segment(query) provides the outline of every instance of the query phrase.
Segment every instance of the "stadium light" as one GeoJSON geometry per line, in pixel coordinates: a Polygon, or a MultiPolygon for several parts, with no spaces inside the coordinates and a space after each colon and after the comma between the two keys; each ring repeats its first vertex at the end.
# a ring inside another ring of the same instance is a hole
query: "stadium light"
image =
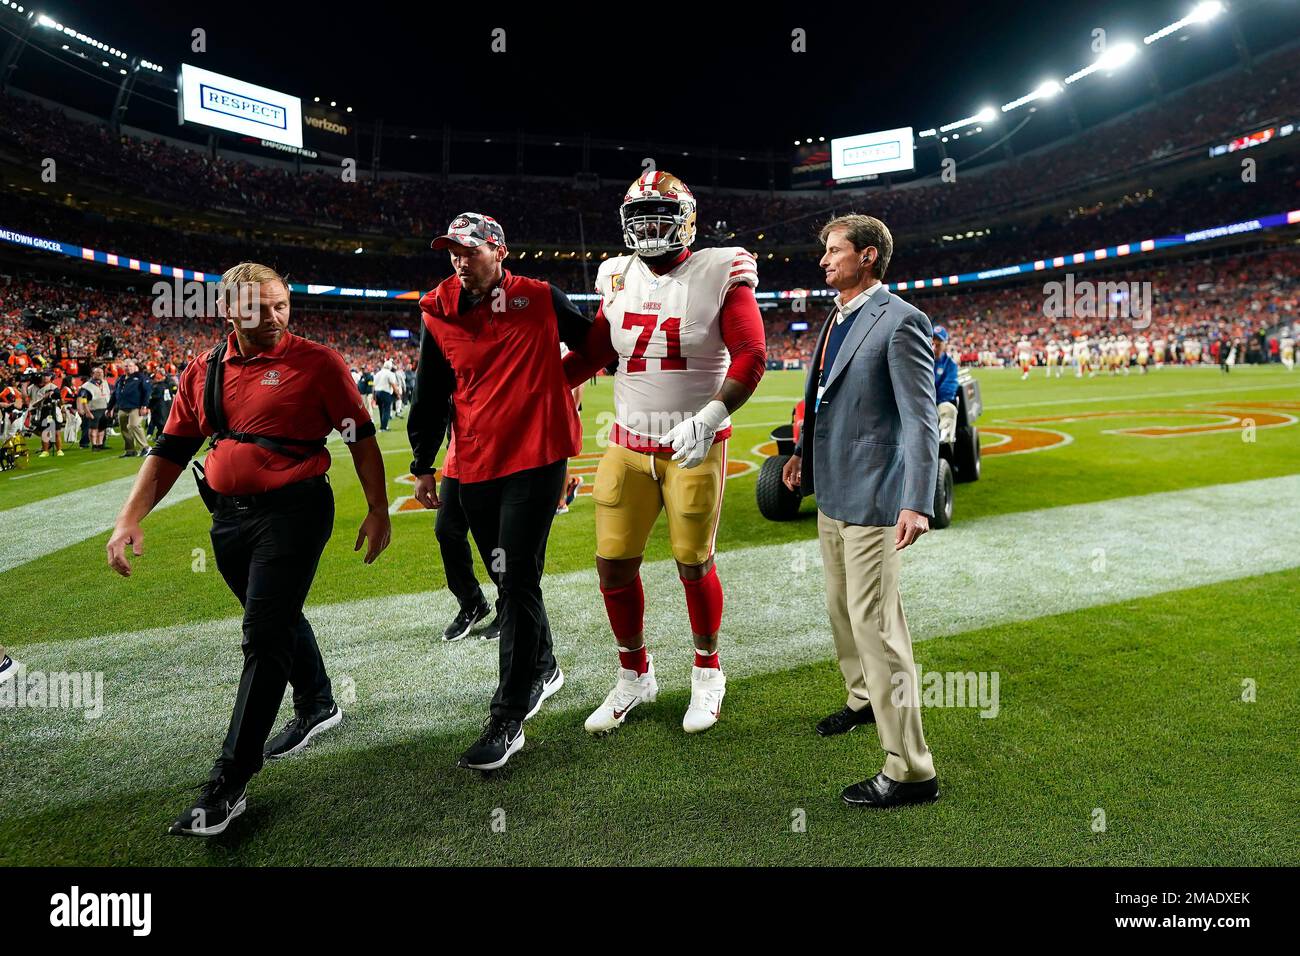
{"type": "Polygon", "coordinates": [[[1181,30],[1187,26],[1207,22],[1222,14],[1227,7],[1219,0],[1204,0],[1195,6],[1188,15],[1145,37],[1143,42],[1147,45],[1181,30]]]}
{"type": "Polygon", "coordinates": [[[1002,106],[1001,112],[1009,112],[1036,100],[1054,97],[1064,88],[1060,81],[1054,80],[1048,80],[1043,82],[1031,92],[1002,106]]]}
{"type": "Polygon", "coordinates": [[[939,127],[939,132],[944,133],[950,132],[980,122],[991,122],[995,114],[991,107],[984,107],[979,113],[939,127]]]}
{"type": "Polygon", "coordinates": [[[1128,41],[1108,47],[1098,60],[1098,68],[1109,71],[1117,69],[1126,64],[1137,55],[1137,47],[1128,41]]]}

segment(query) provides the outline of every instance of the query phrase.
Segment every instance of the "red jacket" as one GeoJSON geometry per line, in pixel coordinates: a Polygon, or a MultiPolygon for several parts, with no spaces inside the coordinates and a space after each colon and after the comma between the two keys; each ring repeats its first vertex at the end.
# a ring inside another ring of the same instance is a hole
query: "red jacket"
{"type": "Polygon", "coordinates": [[[584,353],[591,324],[561,293],[545,282],[505,273],[502,282],[478,303],[461,309],[461,281],[454,274],[421,299],[423,330],[415,400],[407,419],[414,455],[411,470],[414,475],[430,474],[445,433],[450,412],[455,438],[455,477],[466,484],[485,481],[570,458],[581,451],[581,427],[562,365],[559,345],[562,337],[571,348],[584,353]]]}

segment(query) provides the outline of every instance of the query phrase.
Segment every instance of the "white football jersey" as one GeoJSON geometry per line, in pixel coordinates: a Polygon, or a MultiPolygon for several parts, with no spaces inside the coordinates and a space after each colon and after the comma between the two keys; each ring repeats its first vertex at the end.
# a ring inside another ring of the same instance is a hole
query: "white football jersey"
{"type": "MultiPolygon", "coordinates": [[[[601,264],[596,283],[619,362],[614,388],[616,422],[629,432],[652,441],[659,441],[674,425],[698,413],[717,394],[731,362],[722,335],[720,317],[723,300],[730,289],[738,285],[758,286],[755,257],[740,246],[694,250],[685,260],[663,276],[656,275],[636,254],[611,258],[601,264]]],[[[730,426],[729,417],[721,424],[719,431],[730,426]]]]}

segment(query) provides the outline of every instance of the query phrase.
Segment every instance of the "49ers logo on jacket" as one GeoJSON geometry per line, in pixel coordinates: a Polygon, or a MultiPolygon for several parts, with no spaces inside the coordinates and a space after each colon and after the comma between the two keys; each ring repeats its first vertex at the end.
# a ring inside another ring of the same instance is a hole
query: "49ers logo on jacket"
{"type": "Polygon", "coordinates": [[[509,305],[511,309],[518,310],[522,310],[528,307],[530,300],[524,296],[516,296],[510,300],[509,305]]]}
{"type": "Polygon", "coordinates": [[[273,369],[266,371],[260,383],[262,385],[276,385],[280,384],[280,371],[273,369]]]}

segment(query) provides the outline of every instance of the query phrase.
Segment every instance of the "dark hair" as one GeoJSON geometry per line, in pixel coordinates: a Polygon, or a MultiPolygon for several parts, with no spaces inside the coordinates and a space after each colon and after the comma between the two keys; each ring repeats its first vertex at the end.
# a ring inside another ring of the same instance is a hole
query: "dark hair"
{"type": "Polygon", "coordinates": [[[820,229],[819,238],[824,245],[828,236],[833,230],[844,229],[846,237],[856,251],[861,251],[868,247],[874,247],[877,251],[877,257],[872,266],[874,277],[883,282],[892,258],[893,246],[892,236],[887,226],[880,220],[872,216],[859,214],[850,214],[832,218],[820,229]]]}

